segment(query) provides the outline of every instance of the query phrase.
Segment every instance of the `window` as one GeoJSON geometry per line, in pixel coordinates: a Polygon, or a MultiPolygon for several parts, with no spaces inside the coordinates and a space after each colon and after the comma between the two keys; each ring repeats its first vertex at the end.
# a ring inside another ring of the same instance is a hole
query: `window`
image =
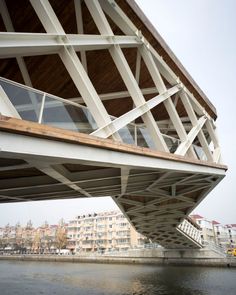
{"type": "Polygon", "coordinates": [[[120,223],[119,226],[122,227],[128,226],[128,223],[120,223]]]}
{"type": "Polygon", "coordinates": [[[124,231],[117,231],[117,236],[124,237],[129,236],[129,231],[122,230],[124,231]]]}
{"type": "Polygon", "coordinates": [[[130,240],[131,239],[117,239],[117,244],[129,244],[130,240]]]}

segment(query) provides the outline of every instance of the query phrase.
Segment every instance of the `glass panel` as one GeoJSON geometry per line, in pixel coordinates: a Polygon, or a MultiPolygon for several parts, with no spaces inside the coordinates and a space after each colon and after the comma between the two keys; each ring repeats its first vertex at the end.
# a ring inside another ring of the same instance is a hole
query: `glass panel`
{"type": "Polygon", "coordinates": [[[206,161],[207,159],[205,152],[203,151],[202,147],[195,145],[193,145],[195,151],[199,160],[201,160],[206,161]]]}
{"type": "MultiPolygon", "coordinates": [[[[68,103],[67,101],[53,96],[47,95],[45,101],[42,117],[42,123],[65,129],[89,134],[98,128],[98,127],[93,117],[88,108],[82,106],[78,106],[68,103]]],[[[0,78],[0,84],[3,89],[18,112],[23,120],[38,122],[43,97],[44,93],[28,88],[23,85],[0,78]]],[[[124,143],[155,149],[154,143],[146,127],[140,127],[134,124],[129,124],[118,131],[124,143]]],[[[175,153],[181,141],[173,137],[163,134],[162,134],[170,152],[171,153],[175,153]]],[[[201,146],[193,145],[195,151],[199,159],[204,161],[208,160],[201,146]]],[[[209,147],[214,150],[212,142],[209,147]]],[[[110,118],[114,119],[116,118],[112,117],[110,118]]]]}
{"type": "Polygon", "coordinates": [[[137,140],[138,146],[145,147],[149,147],[151,149],[155,149],[155,146],[153,141],[146,127],[138,127],[137,130],[137,140]]]}
{"type": "Polygon", "coordinates": [[[180,140],[173,137],[162,134],[168,148],[170,152],[171,153],[175,153],[175,152],[177,149],[181,142],[180,140]]]}
{"type": "Polygon", "coordinates": [[[10,100],[18,112],[22,119],[30,121],[38,122],[38,118],[42,100],[42,94],[32,91],[34,90],[24,88],[6,81],[0,80],[0,84],[10,100]]]}
{"type": "Polygon", "coordinates": [[[90,133],[94,131],[97,127],[95,122],[92,117],[91,113],[87,109],[76,107],[78,106],[71,105],[47,96],[45,102],[42,119],[42,123],[45,124],[69,130],[82,132],[83,133],[90,133]]]}
{"type": "Polygon", "coordinates": [[[130,125],[128,125],[124,127],[119,130],[118,132],[123,142],[129,144],[135,145],[134,134],[134,126],[130,125]]]}
{"type": "Polygon", "coordinates": [[[83,111],[84,115],[87,119],[91,127],[91,129],[87,131],[90,131],[88,132],[83,132],[86,133],[90,133],[97,129],[98,127],[90,111],[88,110],[90,109],[84,108],[80,109],[83,111]]]}

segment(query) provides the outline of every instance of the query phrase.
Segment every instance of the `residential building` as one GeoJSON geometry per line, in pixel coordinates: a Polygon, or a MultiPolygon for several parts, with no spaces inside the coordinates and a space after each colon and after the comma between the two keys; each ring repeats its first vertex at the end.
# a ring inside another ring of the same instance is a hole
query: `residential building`
{"type": "Polygon", "coordinates": [[[201,228],[201,237],[203,245],[205,245],[209,243],[212,244],[216,244],[216,238],[214,228],[212,223],[213,222],[208,220],[202,216],[197,214],[195,214],[190,216],[201,228]]]}
{"type": "Polygon", "coordinates": [[[227,224],[226,226],[228,230],[230,242],[230,248],[236,248],[236,224],[227,224]]]}
{"type": "Polygon", "coordinates": [[[226,249],[230,248],[231,243],[230,242],[230,238],[228,229],[226,225],[223,225],[221,224],[217,221],[213,220],[212,222],[214,230],[214,231],[216,238],[216,243],[221,247],[226,250],[226,249]]]}
{"type": "Polygon", "coordinates": [[[221,247],[222,249],[227,250],[227,249],[236,247],[236,224],[232,224],[224,225],[219,222],[215,220],[211,221],[200,215],[196,214],[190,216],[201,228],[201,235],[202,243],[205,245],[217,245],[221,247]]]}
{"type": "Polygon", "coordinates": [[[28,222],[25,227],[21,226],[19,223],[14,226],[10,226],[9,224],[4,227],[0,228],[0,248],[1,252],[27,253],[36,254],[41,254],[45,253],[50,254],[56,253],[57,250],[67,246],[66,232],[67,224],[51,225],[44,223],[41,227],[34,228],[31,222],[28,222]]]}
{"type": "Polygon", "coordinates": [[[79,216],[69,222],[67,234],[68,238],[68,247],[74,252],[93,252],[98,251],[102,252],[107,251],[119,251],[126,250],[130,248],[136,248],[141,246],[146,242],[146,238],[138,233],[133,228],[122,213],[118,211],[113,211],[96,214],[96,213],[84,215],[79,216]]]}

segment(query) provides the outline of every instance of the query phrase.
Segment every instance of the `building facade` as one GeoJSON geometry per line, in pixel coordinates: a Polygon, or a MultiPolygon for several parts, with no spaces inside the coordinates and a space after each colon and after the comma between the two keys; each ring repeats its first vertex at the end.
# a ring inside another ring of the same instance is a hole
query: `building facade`
{"type": "Polygon", "coordinates": [[[57,254],[63,249],[68,249],[67,251],[73,253],[91,252],[120,251],[127,250],[131,248],[138,248],[143,246],[148,240],[143,236],[137,233],[120,211],[113,211],[96,214],[96,213],[78,216],[67,224],[68,223],[61,222],[57,225],[50,225],[46,222],[42,225],[38,227],[33,227],[32,223],[28,222],[26,226],[21,226],[19,223],[14,226],[8,225],[0,228],[0,253],[14,253],[18,254],[22,253],[27,254],[57,254]]]}
{"type": "Polygon", "coordinates": [[[210,245],[215,245],[219,246],[225,251],[228,249],[236,247],[236,225],[234,224],[230,224],[224,225],[215,220],[211,221],[202,216],[195,214],[196,215],[191,215],[191,217],[201,228],[201,236],[202,242],[205,246],[210,245]]]}
{"type": "Polygon", "coordinates": [[[140,234],[138,234],[130,224],[122,213],[118,211],[112,211],[96,214],[96,213],[78,216],[74,219],[69,222],[67,231],[68,243],[68,248],[72,251],[76,253],[85,252],[93,252],[116,251],[129,250],[127,249],[140,247],[148,240],[140,234]]]}
{"type": "Polygon", "coordinates": [[[14,226],[8,225],[0,228],[0,253],[31,254],[52,254],[56,253],[60,249],[67,247],[67,241],[66,234],[67,224],[51,225],[45,222],[42,226],[35,228],[30,221],[26,226],[21,226],[19,223],[14,226]]]}
{"type": "Polygon", "coordinates": [[[228,230],[229,235],[230,243],[231,248],[236,248],[236,224],[228,224],[225,226],[229,229],[228,230]]]}

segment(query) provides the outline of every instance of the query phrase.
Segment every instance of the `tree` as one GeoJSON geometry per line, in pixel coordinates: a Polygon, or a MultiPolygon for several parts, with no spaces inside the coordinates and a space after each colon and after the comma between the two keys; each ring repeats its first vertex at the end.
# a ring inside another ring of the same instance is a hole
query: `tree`
{"type": "Polygon", "coordinates": [[[44,237],[45,247],[48,251],[49,254],[51,251],[51,249],[55,242],[53,238],[51,236],[47,235],[44,237]]]}
{"type": "Polygon", "coordinates": [[[40,254],[41,246],[41,239],[40,234],[41,233],[37,232],[34,238],[33,243],[33,247],[32,247],[35,252],[36,250],[36,253],[40,254]]]}
{"type": "Polygon", "coordinates": [[[0,250],[3,250],[5,247],[5,242],[3,238],[0,238],[0,250]]]}
{"type": "Polygon", "coordinates": [[[27,252],[30,253],[31,253],[33,246],[33,237],[28,235],[23,239],[23,244],[26,249],[27,252]]]}
{"type": "Polygon", "coordinates": [[[61,249],[67,246],[67,238],[66,231],[64,227],[59,226],[57,229],[56,234],[56,238],[55,240],[56,246],[59,250],[59,255],[61,250],[61,249]]]}

